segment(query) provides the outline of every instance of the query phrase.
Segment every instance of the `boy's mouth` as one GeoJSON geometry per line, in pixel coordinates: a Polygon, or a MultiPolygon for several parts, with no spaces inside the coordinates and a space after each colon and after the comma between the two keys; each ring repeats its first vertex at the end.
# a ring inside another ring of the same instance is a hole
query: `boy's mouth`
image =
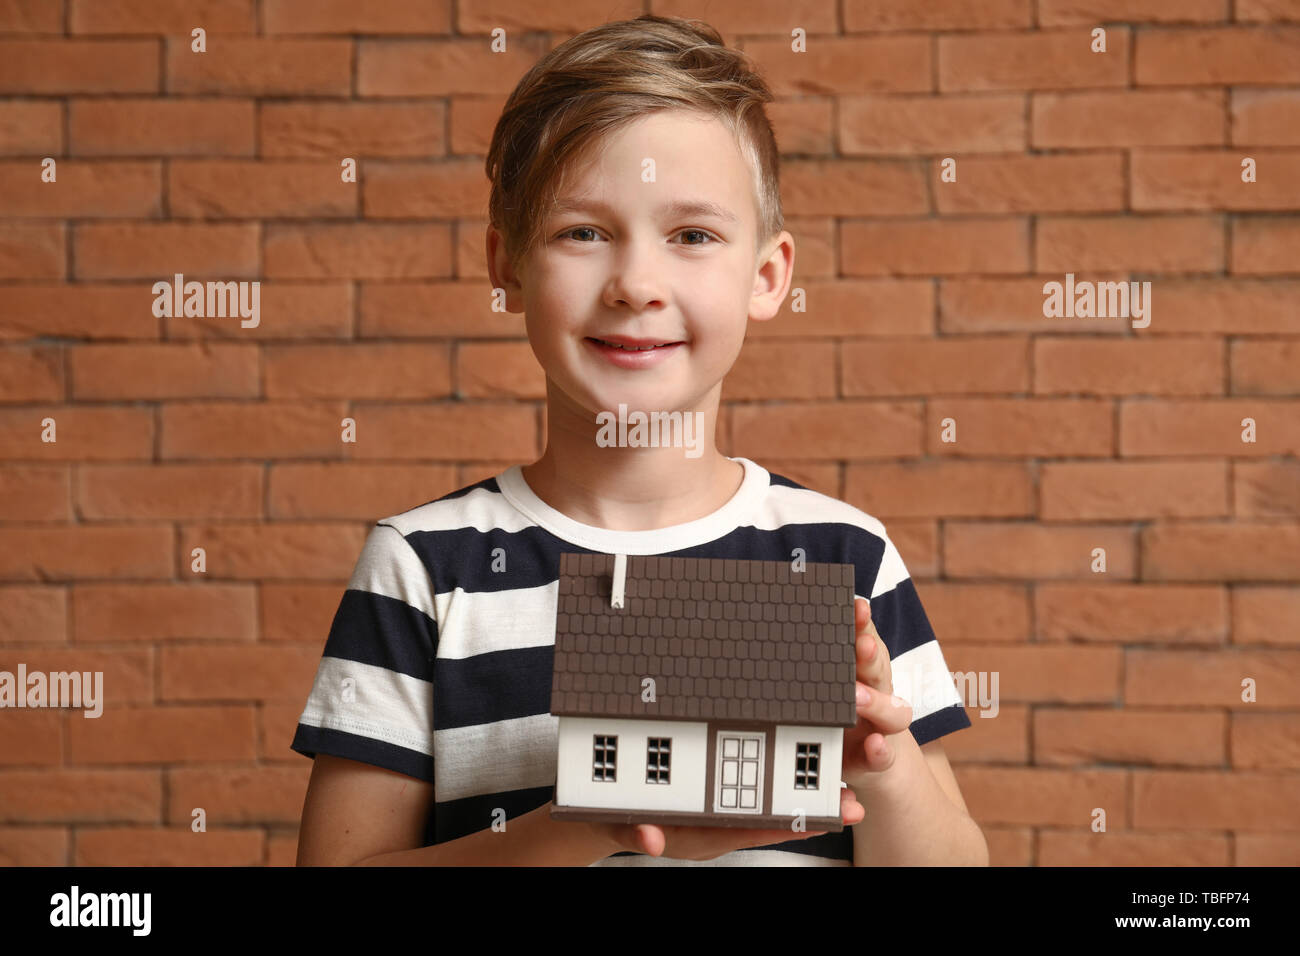
{"type": "Polygon", "coordinates": [[[646,351],[664,348],[679,344],[679,342],[661,342],[630,340],[607,340],[588,336],[588,340],[607,347],[628,351],[646,351]]]}

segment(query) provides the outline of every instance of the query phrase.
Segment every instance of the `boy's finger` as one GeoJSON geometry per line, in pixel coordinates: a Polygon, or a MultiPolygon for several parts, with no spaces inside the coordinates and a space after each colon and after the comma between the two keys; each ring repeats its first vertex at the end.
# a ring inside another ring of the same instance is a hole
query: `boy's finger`
{"type": "Polygon", "coordinates": [[[868,698],[865,704],[857,704],[856,711],[860,719],[868,721],[883,733],[890,734],[898,733],[910,726],[912,719],[912,709],[907,701],[859,683],[857,687],[858,700],[864,695],[868,698]]]}

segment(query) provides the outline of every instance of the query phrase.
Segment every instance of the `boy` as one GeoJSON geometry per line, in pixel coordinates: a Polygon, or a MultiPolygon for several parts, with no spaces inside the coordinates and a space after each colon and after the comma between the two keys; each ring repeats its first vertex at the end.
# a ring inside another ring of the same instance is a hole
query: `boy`
{"type": "Polygon", "coordinates": [[[315,759],[300,831],[299,864],[459,865],[468,864],[640,865],[695,860],[742,865],[797,864],[988,863],[983,835],[968,815],[937,737],[970,725],[901,558],[878,519],[739,458],[721,456],[714,441],[721,382],[741,351],[748,320],[771,320],[785,297],[792,276],[793,240],[782,228],[775,143],[762,106],[772,95],[743,58],[703,24],[648,15],[595,28],[555,48],[519,82],[498,123],[486,164],[493,185],[487,251],[493,289],[503,289],[508,311],[524,313],[529,342],[547,376],[547,446],[541,458],[376,523],[341,602],[292,748],[315,759]],[[549,713],[558,563],[561,551],[789,560],[797,548],[811,561],[856,564],[859,725],[844,737],[843,833],[561,822],[549,819],[556,774],[557,720],[549,713]],[[692,447],[599,441],[598,415],[673,410],[702,425],[692,447]],[[890,702],[895,685],[912,707],[890,702]]]}

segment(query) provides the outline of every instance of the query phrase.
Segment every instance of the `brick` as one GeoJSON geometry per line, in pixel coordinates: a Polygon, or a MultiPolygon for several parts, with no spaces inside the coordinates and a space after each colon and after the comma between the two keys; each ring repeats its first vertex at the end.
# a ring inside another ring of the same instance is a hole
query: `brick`
{"type": "Polygon", "coordinates": [[[1284,713],[1235,713],[1231,715],[1231,728],[1230,747],[1233,767],[1251,770],[1300,770],[1300,724],[1294,712],[1284,713]]]}
{"type": "Polygon", "coordinates": [[[69,29],[73,34],[183,34],[187,36],[196,25],[202,25],[211,39],[213,34],[254,33],[257,27],[252,0],[101,0],[69,0],[69,29]]]}
{"type": "Polygon", "coordinates": [[[340,157],[366,158],[373,157],[441,156],[447,152],[445,133],[447,107],[442,103],[400,103],[262,102],[259,120],[259,135],[262,156],[270,158],[318,158],[339,161],[340,157]]]}
{"type": "Polygon", "coordinates": [[[1231,588],[1232,604],[1233,642],[1242,645],[1300,645],[1300,587],[1239,585],[1231,588]]]}
{"type": "Polygon", "coordinates": [[[1085,827],[1094,819],[1094,808],[1101,807],[1115,824],[1125,819],[1128,812],[1127,788],[1129,772],[1121,769],[1092,770],[1088,771],[1036,768],[979,767],[955,767],[955,774],[971,815],[981,824],[1016,824],[1085,827]]]}
{"type": "MultiPolygon", "coordinates": [[[[723,385],[722,400],[823,399],[832,398],[836,395],[834,372],[838,359],[834,342],[782,342],[770,340],[747,342],[723,385]]],[[[544,374],[536,376],[544,387],[544,374]]]]}
{"type": "MultiPolygon", "coordinates": [[[[1130,318],[1112,318],[1044,317],[1043,312],[1046,297],[1044,286],[1049,282],[1063,282],[1063,275],[1002,279],[944,278],[939,283],[939,328],[946,333],[1024,332],[1043,333],[1122,333],[1130,327],[1130,318]]],[[[1076,281],[1128,281],[1128,275],[1092,274],[1076,274],[1076,281]]]]}
{"type": "MultiPolygon", "coordinates": [[[[23,709],[6,712],[0,728],[0,766],[27,767],[56,767],[64,763],[63,727],[64,715],[59,709],[23,709]]],[[[16,663],[6,660],[4,668],[11,673],[15,673],[16,663]]],[[[19,695],[25,695],[27,689],[19,684],[17,691],[19,695]]],[[[81,711],[72,711],[79,720],[82,716],[81,711]]],[[[20,662],[22,652],[9,652],[17,654],[20,662]]]]}
{"type": "Polygon", "coordinates": [[[234,829],[216,828],[197,834],[187,825],[171,828],[122,827],[106,828],[78,828],[74,866],[108,867],[114,866],[151,867],[210,866],[249,867],[263,865],[267,835],[260,829],[234,829]]]}
{"type": "Polygon", "coordinates": [[[117,770],[43,769],[39,770],[0,771],[0,804],[5,822],[132,822],[151,823],[157,821],[163,804],[160,774],[155,770],[117,770]]]}
{"type": "Polygon", "coordinates": [[[948,642],[1015,643],[1028,641],[1030,633],[1030,598],[1028,588],[1022,585],[965,583],[942,581],[925,581],[916,584],[925,610],[934,631],[946,649],[948,642]]]}
{"type": "Polygon", "coordinates": [[[189,37],[167,36],[164,40],[164,59],[167,90],[174,93],[261,96],[347,96],[351,94],[352,43],[342,39],[294,39],[226,36],[209,38],[207,54],[191,53],[189,37]]]}
{"type": "Polygon", "coordinates": [[[359,419],[367,437],[355,446],[348,446],[346,453],[350,458],[361,459],[375,458],[450,461],[481,459],[517,460],[540,454],[537,412],[533,407],[517,403],[476,402],[466,403],[449,402],[408,405],[365,406],[359,419]]]}
{"type": "Polygon", "coordinates": [[[1264,521],[1243,522],[1227,525],[1217,522],[1189,522],[1173,525],[1151,525],[1142,530],[1143,576],[1150,579],[1219,580],[1288,580],[1300,578],[1300,526],[1293,522],[1264,521]]]}
{"type": "Polygon", "coordinates": [[[1126,27],[1107,27],[1106,53],[1091,52],[1092,38],[1088,32],[1075,29],[1027,32],[959,35],[946,34],[938,36],[938,67],[939,89],[943,91],[965,91],[1027,89],[1066,89],[1128,85],[1128,68],[1130,33],[1126,27]]]}
{"type": "Polygon", "coordinates": [[[994,29],[1032,26],[1033,17],[1031,0],[993,0],[986,2],[971,0],[945,0],[919,5],[903,0],[885,0],[879,3],[868,0],[847,0],[844,7],[844,27],[847,32],[898,30],[937,30],[994,29]]]}
{"type": "MultiPolygon", "coordinates": [[[[261,582],[258,587],[261,598],[260,619],[261,637],[264,642],[300,642],[323,649],[335,613],[347,584],[347,578],[338,583],[314,584],[285,583],[274,581],[261,582]]],[[[298,708],[295,719],[303,707],[298,703],[289,705],[298,708]]]]}
{"type": "Polygon", "coordinates": [[[943,740],[945,751],[954,766],[960,763],[1025,763],[1028,759],[1028,705],[1000,704],[996,717],[982,719],[977,712],[969,713],[973,725],[967,733],[946,736],[943,740]]]}
{"type": "Polygon", "coordinates": [[[741,48],[753,59],[776,96],[932,91],[932,42],[929,36],[871,36],[843,37],[827,36],[811,39],[809,49],[817,51],[811,55],[792,54],[789,39],[746,39],[741,48]]]}
{"type": "MultiPolygon", "coordinates": [[[[782,153],[789,154],[830,156],[834,151],[835,134],[834,109],[835,101],[831,96],[818,99],[806,98],[781,98],[767,105],[767,113],[782,153]]],[[[863,150],[848,147],[845,134],[852,135],[845,124],[839,126],[843,155],[850,155],[863,150]]],[[[472,114],[468,108],[461,111],[470,114],[462,119],[463,124],[478,120],[478,112],[487,113],[489,104],[483,103],[472,114]]],[[[485,133],[488,142],[472,150],[457,149],[458,152],[486,153],[491,134],[491,127],[485,133]]],[[[473,141],[478,135],[476,131],[467,129],[461,135],[462,139],[473,141]]],[[[839,110],[845,109],[847,97],[839,101],[839,110]]],[[[453,110],[460,109],[460,104],[469,102],[462,100],[453,104],[453,110]]],[[[453,123],[458,119],[453,112],[453,123]]]]}
{"type": "Polygon", "coordinates": [[[189,825],[193,808],[204,807],[209,825],[236,824],[299,823],[312,764],[301,760],[298,767],[264,767],[235,770],[212,768],[179,769],[168,772],[169,788],[166,822],[177,825],[189,825]]]}
{"type": "MultiPolygon", "coordinates": [[[[57,672],[102,673],[103,713],[125,706],[149,703],[153,696],[154,669],[150,649],[117,649],[105,651],[76,647],[59,648],[49,647],[19,649],[7,648],[0,652],[0,668],[14,673],[19,662],[25,663],[29,675],[36,672],[57,672]]],[[[84,708],[59,708],[60,714],[74,720],[102,720],[82,716],[84,708]]]]}
{"type": "MultiPolygon", "coordinates": [[[[723,384],[724,401],[741,397],[832,397],[835,385],[824,373],[834,365],[834,349],[829,345],[806,347],[801,355],[791,356],[787,347],[770,343],[748,343],[723,384]],[[793,382],[779,373],[793,372],[793,382]],[[793,359],[793,368],[785,364],[785,359],[793,359]]],[[[458,345],[454,372],[457,398],[514,398],[544,399],[546,395],[546,376],[528,342],[465,342],[458,345]]]]}
{"type": "Polygon", "coordinates": [[[285,704],[276,704],[264,703],[259,708],[258,739],[259,760],[300,764],[302,756],[290,749],[290,744],[294,738],[298,719],[304,709],[301,702],[285,704]]]}
{"type": "Polygon", "coordinates": [[[1114,447],[1112,403],[1106,400],[1079,398],[1006,398],[982,399],[938,398],[927,403],[926,437],[929,453],[944,456],[986,456],[990,457],[1111,455],[1114,447]],[[955,442],[943,442],[944,420],[950,418],[956,423],[955,442]]]}
{"type": "Polygon", "coordinates": [[[285,279],[343,278],[364,279],[404,279],[445,277],[450,275],[451,241],[449,228],[443,225],[409,224],[359,224],[295,225],[267,225],[264,243],[264,273],[268,278],[285,279]]]}
{"type": "Polygon", "coordinates": [[[196,398],[254,398],[259,396],[259,358],[254,345],[212,344],[198,345],[172,344],[82,344],[68,350],[72,392],[75,400],[84,401],[196,398]]]}
{"type": "Polygon", "coordinates": [[[1222,462],[1050,462],[1042,464],[1040,475],[1041,517],[1047,520],[1063,521],[1225,516],[1229,515],[1227,466],[1222,462]]]}
{"type": "Polygon", "coordinates": [[[1225,261],[1225,225],[1222,217],[1202,215],[1186,216],[1159,216],[1145,217],[1122,216],[1082,217],[1039,217],[1035,237],[1035,265],[1040,271],[1082,273],[1088,270],[1129,270],[1146,273],[1185,272],[1222,272],[1225,261]]]}
{"type": "Polygon", "coordinates": [[[1159,283],[1159,313],[1145,334],[1221,333],[1235,336],[1298,334],[1300,328],[1300,281],[1288,280],[1195,279],[1177,281],[1169,280],[1159,283]]]}
{"type": "Polygon", "coordinates": [[[991,517],[1030,516],[1034,510],[1031,478],[1027,466],[1021,463],[946,461],[925,460],[896,463],[864,464],[851,463],[846,468],[845,495],[864,510],[878,518],[968,516],[991,517]]]}
{"type": "Polygon", "coordinates": [[[342,182],[337,163],[301,161],[231,160],[216,161],[179,159],[169,164],[167,184],[171,215],[177,218],[299,218],[355,217],[361,208],[357,184],[342,182]]]}
{"type": "Polygon", "coordinates": [[[366,164],[364,179],[363,208],[367,218],[452,218],[460,216],[486,216],[490,184],[485,176],[482,161],[453,159],[434,163],[399,162],[374,160],[366,164]]]}
{"type": "Polygon", "coordinates": [[[1229,837],[1221,834],[1152,834],[1110,829],[1103,833],[1096,833],[1080,827],[1061,830],[1040,830],[1038,834],[1038,852],[1036,864],[1041,867],[1169,867],[1182,866],[1223,867],[1231,865],[1231,849],[1229,837]]]}
{"type": "Polygon", "coordinates": [[[45,95],[128,93],[157,93],[160,89],[161,72],[157,40],[4,39],[0,38],[0,94],[45,95]]]}
{"type": "Polygon", "coordinates": [[[885,160],[839,160],[833,161],[795,160],[782,164],[781,177],[782,204],[805,215],[872,216],[917,215],[929,210],[923,167],[911,161],[885,160]]]}
{"type": "Polygon", "coordinates": [[[100,718],[92,720],[73,719],[69,723],[69,762],[82,765],[105,764],[149,764],[252,760],[255,756],[253,706],[171,706],[106,709],[100,718]]]}
{"type": "Polygon", "coordinates": [[[252,580],[262,578],[335,579],[349,576],[364,542],[366,529],[358,523],[279,521],[267,524],[251,523],[192,524],[181,527],[181,552],[188,557],[196,546],[205,548],[207,553],[207,573],[210,578],[252,580]]]}
{"type": "Polygon", "coordinates": [[[1300,7],[1297,7],[1296,0],[1238,0],[1234,12],[1236,21],[1257,21],[1268,22],[1300,20],[1300,7]]]}
{"type": "Polygon", "coordinates": [[[69,152],[78,156],[252,156],[254,151],[255,107],[253,100],[132,98],[73,100],[68,106],[69,152]]]}
{"type": "Polygon", "coordinates": [[[1222,707],[1235,710],[1265,707],[1270,709],[1295,708],[1300,702],[1300,687],[1296,679],[1300,672],[1300,650],[1231,649],[1210,651],[1156,650],[1130,648],[1126,651],[1124,697],[1126,705],[1147,706],[1222,707]],[[1243,682],[1247,677],[1256,682],[1261,703],[1242,701],[1243,682]]]}
{"type": "Polygon", "coordinates": [[[205,464],[150,463],[117,465],[105,464],[80,466],[77,473],[76,499],[79,513],[84,519],[97,520],[122,519],[250,518],[261,517],[262,469],[259,464],[205,464]]]}
{"type": "Polygon", "coordinates": [[[1286,460],[1274,462],[1234,462],[1233,470],[1234,514],[1245,517],[1300,517],[1300,463],[1286,460]]]}
{"type": "Polygon", "coordinates": [[[139,408],[83,407],[63,405],[45,405],[37,416],[27,409],[0,409],[0,449],[4,450],[1,460],[32,461],[69,461],[149,459],[152,455],[153,437],[153,417],[150,410],[139,408]],[[53,419],[57,441],[45,442],[40,439],[45,427],[40,423],[47,417],[53,419]]]}
{"type": "Polygon", "coordinates": [[[1214,585],[1104,584],[1058,584],[1043,582],[1034,587],[1034,619],[1037,623],[1035,636],[1039,641],[1194,644],[1224,644],[1228,634],[1228,597],[1225,587],[1214,585]]]}
{"type": "Polygon", "coordinates": [[[795,337],[828,336],[878,337],[897,336],[929,336],[934,330],[934,293],[932,281],[919,278],[904,279],[886,278],[866,279],[837,278],[826,280],[812,279],[800,282],[791,289],[802,289],[806,299],[804,312],[779,315],[772,320],[750,323],[746,341],[795,337]]]}
{"type": "MultiPolygon", "coordinates": [[[[6,287],[0,303],[0,340],[40,336],[63,337],[91,340],[110,337],[117,341],[131,339],[155,339],[159,338],[160,320],[151,314],[152,293],[136,285],[81,283],[69,285],[60,283],[27,282],[6,287]]],[[[61,237],[58,241],[59,274],[64,256],[61,237]]]]}
{"type": "Polygon", "coordinates": [[[1223,379],[1224,343],[1216,337],[1104,340],[1056,337],[1035,339],[1033,344],[1034,392],[1038,394],[1074,394],[1124,396],[1149,395],[1222,395],[1226,389],[1223,379]]]}
{"type": "Polygon", "coordinates": [[[1232,222],[1231,262],[1230,271],[1235,274],[1253,275],[1300,274],[1300,218],[1271,218],[1235,218],[1232,222]]]}
{"type": "Polygon", "coordinates": [[[1018,703],[1047,702],[1097,703],[1114,701],[1119,697],[1121,651],[1117,648],[1014,644],[975,645],[964,643],[945,649],[944,656],[952,671],[990,671],[999,674],[997,692],[998,700],[1018,703]]]}
{"type": "Polygon", "coordinates": [[[0,826],[0,867],[58,867],[68,864],[69,842],[68,830],[60,827],[19,826],[0,826]]]}
{"type": "Polygon", "coordinates": [[[202,402],[164,405],[160,413],[161,437],[159,452],[161,458],[196,458],[200,459],[243,458],[263,459],[309,457],[337,459],[343,455],[342,420],[348,413],[344,402],[202,402]]]}
{"type": "Polygon", "coordinates": [[[889,526],[889,534],[899,552],[903,556],[910,574],[920,578],[934,578],[940,574],[939,544],[939,523],[933,519],[895,519],[889,526]]]}
{"type": "Polygon", "coordinates": [[[868,154],[929,155],[943,156],[984,152],[999,153],[1020,151],[1026,147],[1025,101],[1022,94],[999,94],[984,96],[842,96],[838,103],[838,138],[843,155],[868,154]]]}
{"type": "Polygon", "coordinates": [[[100,579],[120,577],[163,577],[171,574],[174,565],[171,529],[161,526],[45,526],[36,527],[14,526],[0,529],[0,578],[47,581],[79,578],[100,579]]]}
{"type": "Polygon", "coordinates": [[[1138,33],[1134,60],[1135,80],[1138,85],[1195,85],[1199,84],[1236,85],[1293,83],[1300,80],[1300,27],[1271,27],[1267,29],[1232,26],[1217,27],[1161,29],[1146,30],[1138,33]]]}
{"type": "Polygon", "coordinates": [[[164,702],[212,702],[302,699],[304,688],[309,688],[320,660],[320,648],[290,645],[258,645],[243,647],[227,647],[188,645],[163,648],[159,653],[160,700],[164,702]]]}
{"type": "MultiPolygon", "coordinates": [[[[526,30],[549,30],[573,35],[589,28],[595,23],[634,17],[642,12],[642,6],[634,0],[575,0],[556,7],[541,7],[524,0],[495,0],[491,5],[457,4],[457,32],[462,33],[487,33],[495,27],[505,27],[511,35],[526,30]]],[[[824,0],[799,0],[779,4],[764,0],[757,3],[745,3],[725,0],[710,7],[708,22],[725,35],[739,23],[749,27],[748,32],[770,32],[770,22],[787,23],[779,18],[780,12],[795,13],[800,17],[806,15],[822,29],[833,30],[834,12],[824,0]]],[[[654,10],[662,16],[692,16],[692,9],[682,5],[683,0],[660,0],[654,10]]],[[[792,22],[806,23],[802,18],[792,22]]]]}
{"type": "Polygon", "coordinates": [[[946,523],[944,531],[944,562],[947,576],[1045,580],[1058,579],[1095,580],[1099,573],[1092,570],[1094,549],[1103,548],[1106,556],[1105,580],[1131,579],[1135,576],[1137,548],[1134,533],[1125,527],[1095,525],[1083,527],[995,522],[954,521],[946,523]]]}
{"type": "Polygon", "coordinates": [[[343,398],[352,400],[446,398],[451,394],[452,380],[450,346],[442,344],[384,344],[351,343],[334,345],[269,345],[264,348],[262,359],[266,398],[273,399],[343,398]]]}
{"type": "Polygon", "coordinates": [[[2,592],[4,600],[0,602],[0,647],[18,644],[66,644],[68,640],[67,588],[61,586],[5,584],[2,592]]]}
{"type": "Polygon", "coordinates": [[[1172,91],[1152,90],[1085,91],[1062,93],[1034,93],[1031,103],[1031,145],[1036,148],[1083,148],[1162,146],[1213,146],[1225,143],[1226,91],[1205,89],[1172,91]]]}
{"type": "Polygon", "coordinates": [[[15,466],[0,467],[0,520],[15,521],[34,521],[69,522],[73,520],[70,467],[61,465],[45,465],[15,466]]]}
{"type": "Polygon", "coordinates": [[[1038,0],[1038,22],[1043,25],[1086,24],[1093,27],[1098,21],[1163,22],[1219,21],[1226,18],[1228,13],[1228,0],[1038,0]]]}
{"type": "Polygon", "coordinates": [[[1124,164],[1121,153],[1104,154],[991,157],[962,157],[956,162],[956,182],[942,182],[940,161],[933,161],[931,172],[938,210],[945,214],[1034,212],[1103,211],[1123,209],[1125,204],[1124,164]]]}
{"type": "Polygon", "coordinates": [[[64,6],[60,4],[51,4],[44,0],[5,0],[0,6],[0,34],[47,33],[60,34],[64,33],[64,6]]]}
{"type": "Polygon", "coordinates": [[[1300,146],[1300,92],[1293,89],[1265,89],[1233,88],[1231,92],[1231,142],[1238,146],[1300,146]]]}
{"type": "Polygon", "coordinates": [[[990,859],[990,866],[1033,866],[1033,831],[1026,827],[1001,827],[981,825],[989,849],[990,859]]]}
{"type": "Polygon", "coordinates": [[[264,0],[262,13],[264,29],[269,34],[289,33],[318,34],[366,34],[447,33],[451,28],[450,0],[409,0],[396,4],[383,4],[374,8],[362,8],[347,0],[264,0]]]}
{"type": "Polygon", "coordinates": [[[1238,150],[1220,152],[1185,151],[1133,152],[1130,164],[1132,208],[1136,210],[1177,210],[1188,209],[1263,210],[1300,209],[1300,150],[1259,149],[1249,151],[1257,163],[1256,182],[1242,182],[1242,152],[1238,150]]]}
{"type": "MultiPolygon", "coordinates": [[[[76,226],[73,236],[73,254],[78,279],[141,279],[149,282],[170,281],[174,273],[183,273],[186,281],[212,279],[227,281],[256,277],[258,269],[258,226],[254,224],[198,224],[165,222],[153,224],[85,224],[76,226]]],[[[148,306],[152,308],[152,292],[148,306]]]]}
{"type": "Polygon", "coordinates": [[[242,340],[275,341],[309,339],[351,339],[354,309],[352,282],[301,282],[261,281],[259,286],[260,304],[260,320],[258,326],[245,328],[240,320],[218,316],[191,317],[179,315],[164,319],[167,340],[236,338],[242,340]]]}
{"type": "Polygon", "coordinates": [[[311,519],[323,518],[368,520],[397,514],[459,488],[454,482],[454,471],[449,465],[380,465],[346,463],[302,464],[283,463],[271,467],[268,501],[268,517],[311,519]]]}
{"type": "Polygon", "coordinates": [[[52,156],[62,155],[64,151],[63,120],[63,105],[58,102],[12,100],[0,103],[0,156],[20,155],[25,156],[52,156]]]}
{"type": "Polygon", "coordinates": [[[1213,455],[1237,457],[1259,457],[1300,454],[1300,418],[1295,401],[1239,398],[1229,399],[1126,401],[1121,403],[1119,418],[1119,449],[1122,456],[1166,456],[1213,455]],[[1246,418],[1254,419],[1256,426],[1255,442],[1241,441],[1245,428],[1241,423],[1246,418]]]}
{"type": "Polygon", "coordinates": [[[0,215],[17,218],[74,218],[129,217],[146,218],[160,216],[162,191],[161,167],[158,162],[104,161],[84,162],[66,159],[59,163],[57,183],[38,183],[36,167],[29,161],[0,162],[0,215]]]}
{"type": "Polygon", "coordinates": [[[886,458],[917,456],[922,454],[921,407],[919,402],[877,402],[842,400],[834,402],[803,402],[792,405],[736,405],[731,410],[735,454],[758,459],[776,454],[795,459],[886,458]]]}
{"type": "MultiPolygon", "coordinates": [[[[29,279],[63,278],[66,273],[66,227],[60,222],[34,224],[16,223],[0,223],[0,278],[29,279]]],[[[6,297],[16,293],[21,295],[21,287],[11,286],[5,289],[6,297]]],[[[6,324],[13,321],[12,316],[6,316],[6,324]]]]}
{"type": "Polygon", "coordinates": [[[296,833],[280,833],[270,832],[266,838],[265,865],[272,867],[295,867],[298,849],[298,837],[296,833]]]}
{"type": "Polygon", "coordinates": [[[1234,865],[1245,867],[1281,866],[1300,866],[1300,834],[1288,834],[1273,832],[1260,834],[1234,833],[1235,856],[1234,865]]]}
{"type": "Polygon", "coordinates": [[[1029,272],[1029,239],[1026,221],[1021,218],[993,219],[973,218],[958,219],[901,220],[896,222],[845,221],[840,228],[842,268],[845,275],[953,275],[967,273],[1005,274],[1029,272]]]}
{"type": "Polygon", "coordinates": [[[217,583],[168,583],[154,584],[75,584],[70,618],[78,644],[183,640],[251,641],[255,639],[257,624],[256,588],[252,585],[217,583]]]}
{"type": "Polygon", "coordinates": [[[933,340],[846,340],[841,348],[842,364],[841,371],[842,391],[845,396],[886,396],[979,393],[1014,393],[1027,391],[1029,387],[1029,339],[1025,337],[949,338],[933,340]]]}
{"type": "MultiPolygon", "coordinates": [[[[503,110],[507,97],[506,91],[485,96],[455,96],[450,98],[451,108],[448,126],[450,131],[450,152],[454,154],[486,155],[498,120],[503,110]]],[[[809,100],[799,97],[794,101],[805,105],[805,109],[815,114],[829,110],[828,98],[821,99],[824,106],[808,106],[809,100]]],[[[770,121],[775,125],[780,114],[779,104],[782,98],[777,97],[775,103],[768,105],[770,121]]],[[[778,139],[783,151],[803,151],[793,149],[793,141],[787,146],[786,139],[778,139]]],[[[828,138],[830,124],[828,116],[826,124],[828,138]]]]}
{"type": "Polygon", "coordinates": [[[522,314],[491,311],[492,290],[488,283],[456,281],[399,282],[364,282],[360,284],[358,338],[447,338],[463,336],[477,338],[526,338],[526,330],[522,314]]]}
{"type": "Polygon", "coordinates": [[[0,349],[0,402],[61,401],[65,396],[65,388],[61,350],[47,347],[12,346],[0,349]]]}
{"type": "Polygon", "coordinates": [[[536,38],[515,36],[502,53],[492,53],[482,39],[453,39],[433,41],[361,39],[356,44],[356,93],[363,97],[442,97],[453,94],[509,94],[523,75],[533,66],[543,51],[536,38]]]}
{"type": "Polygon", "coordinates": [[[1149,829],[1210,829],[1242,831],[1300,830],[1300,777],[1294,774],[1205,771],[1136,771],[1133,776],[1133,822],[1135,827],[1149,829]]]}
{"type": "Polygon", "coordinates": [[[1073,708],[1036,708],[1033,719],[1034,761],[1035,765],[1064,766],[1098,763],[1187,766],[1218,766],[1224,762],[1227,719],[1223,713],[1144,709],[1140,711],[1071,707],[1073,708]]]}

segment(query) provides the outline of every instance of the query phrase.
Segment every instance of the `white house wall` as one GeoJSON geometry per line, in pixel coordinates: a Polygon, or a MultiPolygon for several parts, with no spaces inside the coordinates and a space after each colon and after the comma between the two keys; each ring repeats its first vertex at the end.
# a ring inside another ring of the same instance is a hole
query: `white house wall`
{"type": "Polygon", "coordinates": [[[777,815],[793,815],[801,810],[805,816],[825,816],[840,817],[843,728],[831,728],[780,725],[776,728],[773,759],[770,764],[775,774],[772,784],[772,814],[777,815]],[[821,751],[819,763],[819,790],[795,789],[796,743],[821,743],[821,751]]]}
{"type": "Polygon", "coordinates": [[[704,811],[707,749],[707,724],[693,722],[559,717],[556,803],[560,806],[635,810],[704,811]],[[646,783],[648,737],[671,737],[670,784],[646,783]],[[615,781],[593,781],[593,737],[598,734],[618,736],[615,781]]]}

